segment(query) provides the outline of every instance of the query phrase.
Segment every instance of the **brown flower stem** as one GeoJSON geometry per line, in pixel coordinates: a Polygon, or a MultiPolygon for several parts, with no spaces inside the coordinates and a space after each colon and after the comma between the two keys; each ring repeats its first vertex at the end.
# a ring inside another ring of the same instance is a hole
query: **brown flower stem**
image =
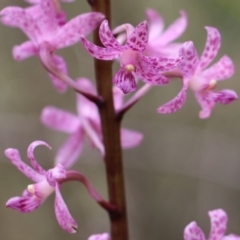
{"type": "MultiPolygon", "coordinates": [[[[111,240],[128,240],[128,233],[127,216],[125,196],[124,179],[121,144],[120,143],[120,121],[116,117],[113,103],[112,84],[112,61],[102,61],[94,59],[97,88],[98,94],[103,97],[104,103],[98,107],[100,112],[103,138],[105,149],[105,158],[107,179],[109,198],[110,203],[117,206],[119,214],[111,213],[110,214],[111,240]]],[[[103,13],[110,24],[110,0],[93,0],[91,3],[92,10],[103,13]]],[[[94,43],[97,45],[101,45],[98,30],[94,32],[94,43]]]]}

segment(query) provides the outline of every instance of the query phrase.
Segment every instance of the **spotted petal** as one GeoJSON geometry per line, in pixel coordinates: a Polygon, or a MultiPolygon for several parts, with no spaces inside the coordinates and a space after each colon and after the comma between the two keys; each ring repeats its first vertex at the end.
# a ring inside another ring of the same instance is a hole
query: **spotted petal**
{"type": "Polygon", "coordinates": [[[129,37],[127,40],[126,45],[127,46],[131,48],[133,50],[137,51],[142,52],[145,50],[148,40],[148,28],[147,23],[148,22],[144,21],[137,26],[136,27],[133,32],[129,37]]]}
{"type": "Polygon", "coordinates": [[[21,61],[27,58],[38,54],[38,50],[37,49],[33,43],[32,41],[27,41],[18,46],[14,46],[13,51],[13,56],[15,60],[20,61],[21,61]]]}
{"type": "Polygon", "coordinates": [[[103,60],[113,60],[117,58],[121,55],[121,51],[116,50],[112,48],[107,48],[99,47],[96,45],[95,45],[86,39],[87,38],[81,37],[80,39],[84,47],[88,52],[90,55],[98,59],[103,60]]]}
{"type": "Polygon", "coordinates": [[[5,150],[5,155],[9,158],[13,165],[15,165],[18,169],[20,171],[26,176],[33,181],[36,182],[42,181],[44,178],[45,177],[41,175],[35,171],[30,167],[22,161],[18,150],[17,149],[9,148],[5,150]]]}
{"type": "Polygon", "coordinates": [[[214,99],[216,103],[224,104],[228,104],[238,99],[238,96],[236,92],[232,90],[224,89],[226,90],[217,91],[219,92],[214,92],[214,99]]]}
{"type": "Polygon", "coordinates": [[[60,192],[60,189],[58,185],[56,185],[55,190],[56,194],[55,203],[55,212],[57,220],[62,229],[70,233],[76,233],[78,227],[76,222],[71,215],[65,202],[64,201],[60,192]]]}
{"type": "Polygon", "coordinates": [[[218,52],[221,45],[221,37],[219,32],[216,28],[210,27],[205,27],[207,31],[207,35],[208,33],[206,44],[203,52],[201,58],[200,56],[199,67],[197,67],[201,70],[208,66],[210,62],[214,59],[218,52]]]}
{"type": "Polygon", "coordinates": [[[79,126],[79,119],[74,115],[73,114],[63,110],[57,108],[52,106],[49,106],[44,108],[41,114],[41,122],[51,129],[62,131],[68,133],[72,133],[76,131],[79,126]]]}
{"type": "Polygon", "coordinates": [[[226,55],[225,55],[216,63],[209,68],[204,71],[203,74],[204,78],[208,79],[209,81],[213,79],[218,81],[220,80],[224,80],[230,78],[234,73],[234,65],[231,59],[226,55]]]}
{"type": "Polygon", "coordinates": [[[61,164],[57,163],[55,167],[47,171],[46,176],[46,178],[50,186],[55,187],[57,183],[58,180],[66,178],[66,171],[65,169],[61,164]]]}
{"type": "Polygon", "coordinates": [[[104,15],[100,13],[94,12],[82,14],[81,15],[74,18],[68,22],[63,26],[61,28],[59,32],[56,36],[53,41],[54,46],[58,49],[70,46],[78,42],[82,36],[86,36],[90,34],[94,29],[96,29],[104,18],[104,15]]]}
{"type": "Polygon", "coordinates": [[[184,240],[205,240],[205,238],[204,234],[201,229],[197,226],[196,222],[190,222],[192,223],[188,224],[184,230],[184,240]]]}

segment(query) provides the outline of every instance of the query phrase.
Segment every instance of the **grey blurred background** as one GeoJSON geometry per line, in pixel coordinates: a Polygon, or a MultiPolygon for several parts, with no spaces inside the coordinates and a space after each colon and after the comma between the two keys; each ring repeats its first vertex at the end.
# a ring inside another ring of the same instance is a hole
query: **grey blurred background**
{"type": "MultiPolygon", "coordinates": [[[[124,152],[124,157],[130,234],[131,240],[164,239],[183,239],[183,228],[195,219],[207,235],[210,227],[207,211],[218,208],[224,208],[229,216],[228,233],[240,234],[240,111],[239,102],[226,106],[216,106],[210,119],[201,121],[198,117],[199,107],[190,91],[186,105],[176,114],[163,116],[156,113],[155,109],[176,95],[180,88],[179,82],[173,81],[168,87],[156,87],[127,114],[123,123],[127,127],[144,132],[144,139],[140,147],[124,152]]],[[[37,157],[44,167],[50,168],[56,151],[67,136],[58,132],[49,130],[40,123],[39,114],[45,105],[52,105],[75,112],[75,93],[70,90],[65,94],[57,94],[36,57],[31,58],[20,63],[13,60],[11,50],[13,46],[22,42],[26,39],[21,31],[0,25],[0,71],[1,75],[0,86],[0,157],[0,240],[85,240],[90,234],[108,231],[109,227],[107,214],[90,198],[83,187],[77,183],[66,183],[62,189],[63,195],[74,217],[79,224],[79,232],[74,235],[67,234],[59,227],[55,219],[53,206],[54,194],[36,211],[25,215],[5,207],[5,202],[12,196],[20,195],[23,189],[30,183],[28,179],[15,169],[3,154],[4,149],[11,147],[20,149],[22,157],[26,161],[26,149],[31,142],[38,139],[46,141],[54,148],[51,152],[42,147],[36,150],[37,157]]],[[[136,1],[122,0],[112,0],[112,26],[128,22],[135,25],[145,19],[144,12],[146,8],[154,8],[160,12],[168,25],[179,17],[179,10],[184,9],[188,12],[189,26],[180,41],[193,40],[200,54],[203,49],[206,37],[205,25],[216,26],[222,34],[222,46],[217,59],[226,53],[234,60],[236,67],[236,75],[230,80],[219,84],[220,88],[230,87],[240,93],[239,71],[240,59],[240,2],[235,0],[140,0],[136,1]]],[[[107,197],[104,167],[99,155],[86,144],[84,152],[75,167],[84,173],[103,196],[107,197]]],[[[78,43],[77,45],[60,52],[68,62],[71,78],[84,76],[94,79],[92,60],[78,43]]],[[[63,5],[70,18],[90,10],[85,0],[75,0],[77,2],[63,5]]],[[[10,5],[23,5],[22,1],[12,0],[1,0],[0,8],[10,5]]]]}

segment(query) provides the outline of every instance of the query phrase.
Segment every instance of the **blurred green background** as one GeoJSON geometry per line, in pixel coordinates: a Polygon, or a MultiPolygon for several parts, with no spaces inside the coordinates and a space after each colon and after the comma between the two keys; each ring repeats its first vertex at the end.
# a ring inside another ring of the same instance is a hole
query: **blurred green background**
{"type": "MultiPolygon", "coordinates": [[[[207,235],[210,227],[207,211],[218,208],[224,208],[230,217],[228,233],[240,234],[240,104],[236,102],[228,106],[216,106],[210,119],[201,121],[198,117],[199,106],[189,90],[187,102],[181,110],[175,114],[162,116],[157,114],[155,109],[176,95],[181,86],[180,82],[174,81],[166,87],[156,87],[127,114],[124,121],[124,126],[144,132],[144,139],[140,147],[124,152],[124,160],[129,218],[130,240],[163,239],[183,239],[183,229],[189,222],[196,220],[207,235]]],[[[41,146],[35,153],[44,167],[50,168],[57,150],[67,136],[58,132],[49,130],[40,123],[39,114],[45,105],[52,105],[75,112],[75,93],[70,90],[65,94],[58,94],[52,86],[45,71],[36,57],[19,63],[12,59],[11,48],[27,39],[21,31],[0,25],[0,71],[1,75],[0,86],[0,152],[2,153],[0,163],[0,240],[86,240],[90,234],[108,231],[109,227],[107,214],[90,198],[83,187],[77,183],[66,183],[62,189],[63,195],[74,217],[79,224],[79,232],[74,235],[67,234],[59,227],[55,219],[53,204],[53,194],[36,212],[24,214],[5,208],[5,202],[12,196],[20,195],[23,189],[30,183],[28,179],[15,169],[3,154],[4,149],[10,147],[19,148],[26,162],[26,149],[33,140],[44,140],[54,148],[51,152],[41,146]]],[[[112,0],[112,25],[116,26],[126,22],[136,25],[145,18],[144,12],[146,8],[155,8],[164,17],[167,26],[179,16],[179,10],[184,9],[188,12],[189,26],[180,41],[193,40],[200,55],[205,44],[206,34],[204,26],[216,26],[222,34],[222,46],[217,59],[227,53],[236,64],[236,75],[230,80],[219,84],[220,88],[231,88],[240,93],[239,75],[240,55],[240,2],[235,0],[140,0],[136,1],[122,0],[112,0]]],[[[104,167],[99,155],[86,144],[84,152],[75,167],[89,177],[95,187],[103,196],[107,197],[104,167]]],[[[78,44],[61,52],[68,62],[70,75],[74,78],[85,76],[94,80],[93,61],[81,46],[78,44]]],[[[62,5],[70,18],[90,10],[85,0],[77,0],[73,3],[62,5]]],[[[10,5],[23,5],[22,0],[1,0],[0,8],[10,5]]]]}

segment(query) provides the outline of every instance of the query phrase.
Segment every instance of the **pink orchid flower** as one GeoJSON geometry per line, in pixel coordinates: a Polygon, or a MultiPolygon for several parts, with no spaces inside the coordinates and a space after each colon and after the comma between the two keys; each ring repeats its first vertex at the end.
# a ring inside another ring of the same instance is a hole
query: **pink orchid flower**
{"type": "Polygon", "coordinates": [[[10,160],[21,172],[35,183],[28,186],[23,192],[22,196],[13,197],[7,201],[6,206],[14,209],[24,213],[30,212],[38,208],[46,199],[49,195],[55,191],[55,212],[57,220],[60,226],[66,231],[71,233],[75,233],[77,229],[77,224],[71,215],[64,201],[60,192],[60,186],[58,180],[66,178],[66,171],[64,167],[60,164],[58,164],[53,168],[47,171],[42,168],[36,160],[33,153],[36,146],[43,145],[51,148],[46,142],[40,141],[35,141],[28,146],[27,154],[32,167],[30,167],[22,161],[18,150],[11,148],[5,150],[5,154],[10,160]]]}
{"type": "MultiPolygon", "coordinates": [[[[104,18],[103,14],[95,12],[87,13],[77,16],[62,26],[60,26],[56,13],[53,1],[51,0],[42,0],[36,5],[31,8],[9,7],[4,8],[0,13],[2,23],[9,26],[19,28],[28,36],[30,40],[25,42],[20,45],[13,48],[13,55],[15,60],[23,60],[31,56],[36,55],[40,56],[41,50],[46,50],[52,54],[58,49],[64,48],[72,45],[79,41],[80,37],[90,34],[101,22],[104,18]]],[[[67,69],[66,64],[63,58],[53,54],[53,60],[57,68],[60,71],[67,74],[67,69]]],[[[67,84],[50,74],[50,78],[58,91],[63,92],[67,89],[67,84]]],[[[47,62],[48,58],[43,60],[47,62]]]]}
{"type": "Polygon", "coordinates": [[[101,25],[99,30],[99,34],[101,41],[105,47],[105,48],[97,46],[90,42],[85,37],[81,37],[82,44],[89,53],[89,54],[98,59],[103,60],[109,60],[120,59],[120,69],[115,75],[113,81],[114,84],[121,89],[124,93],[128,93],[136,90],[137,86],[136,81],[138,77],[143,81],[155,85],[163,85],[169,82],[167,78],[160,73],[166,72],[171,70],[175,68],[179,65],[180,59],[178,58],[174,58],[150,57],[143,54],[145,50],[148,42],[148,31],[147,22],[145,21],[141,23],[134,29],[130,24],[126,24],[127,32],[127,40],[125,45],[123,46],[117,41],[109,27],[107,20],[104,20],[101,25]]]}
{"type": "Polygon", "coordinates": [[[111,240],[110,235],[108,233],[105,233],[101,234],[92,235],[87,239],[90,240],[111,240]]]}
{"type": "Polygon", "coordinates": [[[228,104],[232,102],[238,98],[237,94],[233,91],[228,89],[217,91],[212,91],[215,89],[217,82],[231,77],[234,73],[234,66],[232,61],[226,54],[216,63],[210,67],[206,69],[205,68],[210,64],[217,54],[219,50],[221,37],[219,32],[216,28],[210,27],[206,27],[208,35],[204,51],[199,59],[196,49],[191,41],[184,43],[180,51],[180,54],[183,58],[181,65],[181,71],[180,75],[183,75],[183,86],[181,90],[177,96],[169,102],[159,108],[158,107],[158,112],[163,114],[167,114],[172,113],[180,109],[183,105],[185,103],[187,92],[188,87],[190,87],[194,93],[195,96],[202,109],[199,114],[199,118],[208,118],[211,114],[211,112],[216,103],[224,104],[228,104]]]}
{"type": "MultiPolygon", "coordinates": [[[[83,96],[77,93],[77,109],[78,115],[75,115],[67,111],[63,110],[57,108],[52,106],[48,106],[44,108],[41,114],[41,119],[42,123],[50,128],[70,134],[70,136],[64,144],[60,148],[56,156],[55,161],[56,163],[60,163],[67,168],[71,167],[81,153],[83,146],[85,136],[88,136],[92,145],[98,148],[104,156],[104,148],[102,143],[102,139],[101,124],[99,115],[98,110],[94,103],[91,102],[83,96]]],[[[127,129],[121,128],[121,144],[124,149],[132,148],[140,144],[142,140],[143,136],[141,133],[127,129]]],[[[120,89],[114,87],[113,91],[114,97],[114,101],[115,109],[118,110],[120,109],[123,103],[123,94],[120,89]]],[[[79,86],[84,90],[92,94],[96,94],[94,87],[91,82],[87,79],[82,78],[77,81],[79,86]]]]}
{"type": "Polygon", "coordinates": [[[173,57],[177,57],[181,46],[182,46],[182,43],[172,43],[172,40],[173,41],[182,35],[185,30],[187,26],[187,15],[185,11],[180,11],[181,16],[164,31],[163,32],[164,26],[164,21],[163,19],[158,12],[153,9],[148,9],[147,8],[146,13],[149,29],[149,38],[147,46],[145,52],[148,55],[153,56],[151,55],[160,56],[173,57]]]}
{"type": "MultiPolygon", "coordinates": [[[[209,211],[209,215],[211,222],[211,227],[210,234],[208,238],[208,240],[240,240],[240,236],[239,236],[232,234],[224,236],[225,233],[227,228],[227,222],[228,220],[227,215],[225,211],[221,209],[216,209],[218,210],[209,211]]],[[[184,240],[205,240],[206,238],[202,230],[198,226],[196,222],[192,222],[188,225],[187,225],[184,231],[184,240]]]]}

